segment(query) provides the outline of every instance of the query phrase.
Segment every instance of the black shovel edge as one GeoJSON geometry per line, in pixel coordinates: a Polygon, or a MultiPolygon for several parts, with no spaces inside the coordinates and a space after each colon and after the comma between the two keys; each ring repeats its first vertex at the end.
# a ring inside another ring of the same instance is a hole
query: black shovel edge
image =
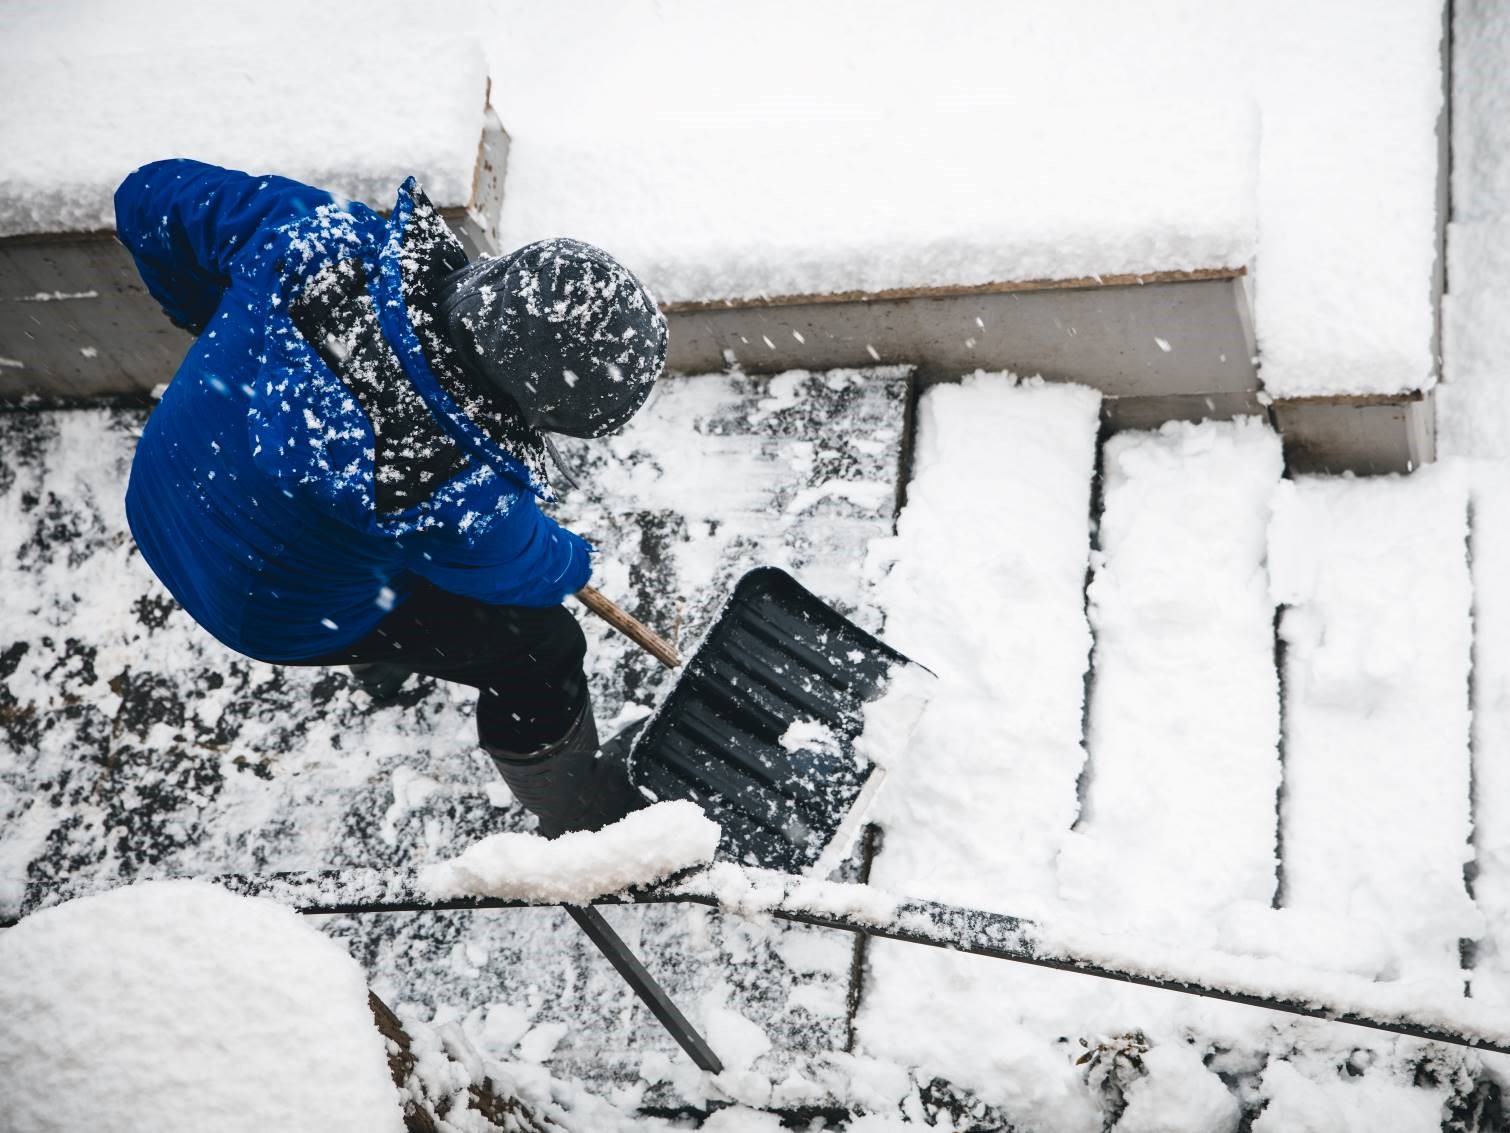
{"type": "MultiPolygon", "coordinates": [[[[753,567],[739,579],[671,687],[631,745],[627,757],[630,779],[648,798],[694,800],[722,829],[720,858],[741,864],[798,873],[827,872],[845,856],[884,771],[858,747],[868,706],[881,699],[901,669],[922,667],[845,617],[778,567],[753,567]],[[789,729],[805,722],[817,728],[813,739],[789,739],[789,729]]],[[[618,627],[632,620],[617,610],[618,627]]],[[[594,595],[593,610],[607,603],[594,595]]]]}
{"type": "MultiPolygon", "coordinates": [[[[1465,998],[1452,1004],[1434,1004],[1428,1012],[1380,1009],[1331,1001],[1330,996],[1306,993],[1282,995],[1239,981],[1218,982],[1175,970],[1164,961],[1114,963],[1065,946],[1051,927],[1006,914],[918,899],[900,899],[870,885],[817,881],[777,871],[719,863],[652,886],[594,898],[589,905],[694,904],[749,918],[765,917],[1102,978],[1501,1054],[1510,1054],[1510,1026],[1488,1022],[1478,1025],[1461,1019],[1464,1008],[1486,1014],[1490,1009],[1465,998]]],[[[307,915],[441,912],[553,906],[581,908],[562,902],[483,897],[435,899],[420,885],[417,872],[364,870],[201,877],[238,894],[271,898],[307,915]]],[[[1289,981],[1318,987],[1353,982],[1362,989],[1390,987],[1349,974],[1285,965],[1289,981]]],[[[66,889],[39,896],[39,905],[50,906],[87,891],[66,889]]]]}

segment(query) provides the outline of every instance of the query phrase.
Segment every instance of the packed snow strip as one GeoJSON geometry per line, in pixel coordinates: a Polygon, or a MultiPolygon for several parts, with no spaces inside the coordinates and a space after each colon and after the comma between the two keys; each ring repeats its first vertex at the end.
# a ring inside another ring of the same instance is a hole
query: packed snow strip
{"type": "Polygon", "coordinates": [[[145,882],[34,914],[0,935],[0,1065],[5,1068],[5,1127],[15,1133],[90,1130],[262,1130],[402,1131],[400,1100],[388,1073],[384,1044],[371,1015],[365,974],[341,946],[277,903],[233,896],[213,885],[189,881],[145,882]]]}
{"type": "Polygon", "coordinates": [[[1510,399],[1504,395],[1510,375],[1510,339],[1504,314],[1510,303],[1510,71],[1503,63],[1510,49],[1510,6],[1491,0],[1464,0],[1454,6],[1453,112],[1454,220],[1448,229],[1449,293],[1443,300],[1444,383],[1438,394],[1438,446],[1445,455],[1475,457],[1467,466],[1472,485],[1471,564],[1474,586],[1473,730],[1475,901],[1487,924],[1475,950],[1471,983],[1473,997],[1504,1006],[1510,1003],[1510,584],[1510,399]]]}
{"type": "Polygon", "coordinates": [[[1467,555],[1468,486],[1460,468],[1436,465],[1407,478],[1305,479],[1281,484],[1270,530],[1270,572],[1275,598],[1285,606],[1280,628],[1285,648],[1286,742],[1281,812],[1283,852],[1281,902],[1287,908],[1345,916],[1360,937],[1384,935],[1394,954],[1383,974],[1402,978],[1439,977],[1446,988],[1460,982],[1459,939],[1478,937],[1481,926],[1464,885],[1464,863],[1470,854],[1468,693],[1472,602],[1467,555]]]}
{"type": "Polygon", "coordinates": [[[1273,612],[1264,566],[1269,505],[1284,469],[1279,437],[1256,418],[1224,423],[1171,423],[1156,433],[1121,432],[1103,449],[1104,505],[1088,601],[1096,638],[1088,738],[1090,757],[1084,813],[1059,860],[1060,895],[1111,923],[1201,922],[1239,900],[1270,903],[1276,884],[1279,699],[1274,659],[1273,612]]]}
{"type": "MultiPolygon", "coordinates": [[[[1078,813],[1077,781],[1083,766],[1082,709],[1091,638],[1083,607],[1100,397],[1081,387],[1015,381],[1007,375],[977,375],[930,390],[920,401],[913,477],[894,540],[874,546],[876,567],[891,569],[876,585],[889,643],[939,675],[938,688],[898,769],[889,775],[872,813],[885,835],[870,876],[875,884],[899,893],[1032,917],[1052,899],[1056,884],[1055,861],[1078,813]]],[[[1081,1114],[1088,1124],[1090,1103],[1053,1045],[1033,1038],[1039,1004],[1058,1002],[1062,989],[1048,986],[1042,999],[1025,987],[1025,979],[1054,980],[1054,974],[887,941],[874,941],[869,949],[870,975],[855,1029],[866,1053],[908,1062],[929,1050],[932,1065],[960,1086],[1013,1102],[1024,1115],[1081,1114]]]]}
{"type": "Polygon", "coordinates": [[[476,896],[583,905],[598,897],[658,881],[683,870],[711,861],[718,847],[720,828],[694,803],[682,800],[659,803],[635,812],[596,832],[569,832],[551,840],[520,833],[496,833],[470,847],[458,856],[420,871],[420,888],[437,898],[476,896]]]}
{"type": "MultiPolygon", "coordinates": [[[[278,34],[275,41],[257,42],[240,26],[219,43],[176,46],[158,37],[135,52],[85,54],[74,50],[6,60],[7,112],[0,120],[0,150],[8,155],[0,179],[0,235],[114,228],[113,190],[131,168],[166,157],[187,156],[255,173],[278,173],[388,209],[398,184],[414,173],[437,206],[463,206],[470,200],[481,135],[487,84],[486,62],[472,37],[437,39],[433,33],[401,38],[383,35],[364,15],[339,28],[340,60],[333,64],[329,40],[314,34],[278,34]]],[[[285,17],[304,23],[306,12],[285,17]]]]}
{"type": "Polygon", "coordinates": [[[873,810],[887,837],[873,878],[900,892],[1020,911],[1025,899],[1052,889],[1053,861],[1077,814],[1077,782],[1084,760],[1081,739],[1084,686],[1090,643],[1083,593],[1089,546],[1089,506],[1099,414],[1099,395],[1080,387],[977,373],[958,385],[935,386],[920,401],[914,472],[895,538],[873,544],[873,569],[889,571],[876,583],[889,643],[940,677],[932,699],[873,810]]]}

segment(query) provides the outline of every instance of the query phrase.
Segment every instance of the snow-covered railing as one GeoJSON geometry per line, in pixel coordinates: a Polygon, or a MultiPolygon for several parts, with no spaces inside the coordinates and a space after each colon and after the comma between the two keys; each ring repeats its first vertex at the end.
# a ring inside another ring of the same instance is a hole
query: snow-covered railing
{"type": "MultiPolygon", "coordinates": [[[[737,916],[764,917],[956,951],[1194,995],[1510,1055],[1510,1030],[1502,1012],[1468,999],[1445,1002],[1432,990],[1407,982],[1381,983],[1350,974],[1308,968],[1273,958],[1235,955],[1104,934],[1084,925],[1047,925],[1001,913],[897,896],[868,885],[822,881],[721,862],[654,886],[595,896],[589,906],[681,903],[708,906],[737,916]]],[[[418,872],[363,870],[213,878],[233,892],[277,900],[304,914],[363,914],[520,908],[561,903],[524,897],[438,897],[418,872]]],[[[41,903],[54,904],[65,895],[51,894],[41,903]]]]}

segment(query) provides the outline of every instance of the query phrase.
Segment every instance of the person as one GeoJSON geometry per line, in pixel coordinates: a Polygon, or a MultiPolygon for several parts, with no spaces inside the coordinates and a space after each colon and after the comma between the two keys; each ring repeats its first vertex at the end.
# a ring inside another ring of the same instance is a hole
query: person
{"type": "Polygon", "coordinates": [[[173,158],[131,172],[114,194],[118,230],[148,289],[171,320],[197,337],[142,431],[125,496],[128,523],[145,562],[195,621],[227,646],[253,659],[285,665],[346,665],[374,697],[390,700],[413,672],[476,687],[478,740],[546,836],[604,825],[643,803],[617,760],[602,754],[583,667],[585,636],[562,602],[591,576],[591,546],[543,514],[549,434],[596,437],[621,427],[644,403],[665,362],[667,323],[643,285],[606,252],[573,239],[549,239],[474,263],[412,177],[401,186],[391,217],[295,181],[173,158]]]}

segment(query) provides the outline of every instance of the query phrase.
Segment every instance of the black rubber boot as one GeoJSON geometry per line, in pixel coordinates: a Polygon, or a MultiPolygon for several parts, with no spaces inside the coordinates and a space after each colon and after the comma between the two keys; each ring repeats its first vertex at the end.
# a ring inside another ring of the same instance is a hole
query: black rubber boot
{"type": "Polygon", "coordinates": [[[623,756],[627,750],[614,753],[600,752],[590,699],[584,696],[581,711],[563,738],[529,753],[514,753],[484,743],[509,788],[519,802],[539,817],[539,832],[549,838],[573,830],[596,830],[648,804],[629,781],[623,756]]]}
{"type": "Polygon", "coordinates": [[[399,692],[412,671],[404,665],[394,662],[375,662],[351,664],[348,668],[357,686],[367,693],[376,704],[389,704],[396,700],[399,692]]]}

